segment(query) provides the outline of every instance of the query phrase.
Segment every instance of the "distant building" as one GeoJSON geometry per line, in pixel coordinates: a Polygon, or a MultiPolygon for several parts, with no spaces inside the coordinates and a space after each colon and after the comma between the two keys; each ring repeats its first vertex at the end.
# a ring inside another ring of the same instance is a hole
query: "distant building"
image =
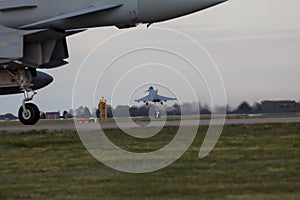
{"type": "Polygon", "coordinates": [[[264,101],[261,103],[261,107],[262,113],[288,113],[295,112],[296,110],[296,103],[295,101],[291,101],[287,100],[288,101],[264,101]]]}
{"type": "Polygon", "coordinates": [[[300,103],[296,103],[295,108],[295,112],[296,112],[300,113],[300,103]]]}
{"type": "Polygon", "coordinates": [[[60,113],[58,112],[46,112],[46,119],[49,120],[55,120],[60,119],[60,113]]]}

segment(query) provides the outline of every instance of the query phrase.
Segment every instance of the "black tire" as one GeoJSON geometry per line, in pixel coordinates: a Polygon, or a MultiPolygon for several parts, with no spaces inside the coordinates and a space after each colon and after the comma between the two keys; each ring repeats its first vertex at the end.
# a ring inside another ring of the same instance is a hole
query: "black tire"
{"type": "Polygon", "coordinates": [[[35,104],[31,103],[30,103],[25,104],[25,105],[27,112],[24,112],[23,110],[23,106],[20,107],[18,115],[19,117],[20,122],[24,124],[25,125],[33,125],[37,123],[39,121],[40,117],[40,112],[38,108],[35,104]]]}

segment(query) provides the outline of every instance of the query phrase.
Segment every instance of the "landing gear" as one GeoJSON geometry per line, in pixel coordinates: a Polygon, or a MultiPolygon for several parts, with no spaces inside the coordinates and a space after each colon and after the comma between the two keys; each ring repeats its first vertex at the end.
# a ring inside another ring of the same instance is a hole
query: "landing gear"
{"type": "Polygon", "coordinates": [[[27,103],[27,104],[22,105],[19,110],[19,120],[25,125],[33,125],[37,123],[39,121],[40,117],[40,112],[38,108],[35,104],[31,103],[27,103]]]}
{"type": "Polygon", "coordinates": [[[22,102],[22,105],[19,110],[18,115],[20,122],[24,124],[25,125],[33,125],[37,123],[39,121],[40,117],[40,113],[39,109],[35,104],[31,103],[25,103],[32,100],[33,98],[37,93],[35,92],[31,89],[32,85],[31,83],[32,79],[31,73],[28,70],[24,69],[20,69],[19,71],[18,69],[17,79],[20,85],[21,92],[22,90],[24,94],[24,98],[22,102]],[[28,93],[32,93],[31,95],[28,93]]]}

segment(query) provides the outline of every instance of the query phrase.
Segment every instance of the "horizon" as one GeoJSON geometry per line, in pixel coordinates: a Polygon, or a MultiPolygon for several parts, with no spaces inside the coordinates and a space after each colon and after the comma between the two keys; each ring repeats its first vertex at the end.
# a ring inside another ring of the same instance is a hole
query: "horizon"
{"type": "MultiPolygon", "coordinates": [[[[126,107],[131,108],[135,107],[140,108],[145,107],[157,106],[167,108],[171,108],[177,105],[181,106],[186,104],[190,105],[194,105],[197,103],[199,104],[201,109],[206,109],[206,108],[210,111],[217,109],[221,107],[225,107],[227,113],[228,112],[233,112],[237,110],[239,106],[243,104],[243,103],[247,103],[249,106],[253,108],[256,104],[260,104],[260,105],[264,102],[295,102],[295,103],[300,105],[300,100],[287,99],[283,99],[277,100],[270,99],[268,100],[263,100],[258,102],[256,101],[252,102],[246,101],[247,100],[242,101],[236,105],[217,105],[216,104],[214,108],[207,106],[209,105],[204,103],[198,102],[184,102],[180,104],[173,102],[164,103],[163,105],[154,103],[149,103],[149,105],[148,106],[144,103],[140,103],[131,105],[126,105],[122,104],[114,106],[114,107],[109,104],[106,106],[110,107],[115,110],[118,107],[126,107]]],[[[76,108],[55,109],[49,110],[40,110],[41,113],[55,112],[59,112],[61,114],[66,111],[69,113],[72,109],[73,112],[81,107],[85,108],[86,106],[92,114],[94,109],[98,109],[97,106],[93,107],[89,107],[85,105],[82,105],[76,108]]],[[[4,113],[0,113],[0,115],[13,114],[11,115],[17,116],[17,113],[10,112],[4,113]]]]}

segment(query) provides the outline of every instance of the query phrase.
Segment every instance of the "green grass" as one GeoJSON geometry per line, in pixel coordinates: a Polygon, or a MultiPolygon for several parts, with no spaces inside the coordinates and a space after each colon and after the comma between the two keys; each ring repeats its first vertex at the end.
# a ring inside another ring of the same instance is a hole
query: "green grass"
{"type": "MultiPolygon", "coordinates": [[[[69,131],[49,133],[45,131],[13,134],[0,133],[0,199],[148,199],[294,199],[300,199],[300,124],[289,124],[234,125],[226,126],[214,150],[205,159],[198,159],[198,153],[207,127],[200,127],[197,137],[191,147],[182,157],[167,168],[152,173],[142,174],[129,174],[113,170],[96,161],[84,148],[76,132],[69,131]]],[[[139,152],[154,150],[168,143],[173,137],[178,127],[166,127],[159,135],[149,139],[140,140],[125,136],[120,130],[105,130],[106,134],[117,144],[128,150],[139,152]]]]}

